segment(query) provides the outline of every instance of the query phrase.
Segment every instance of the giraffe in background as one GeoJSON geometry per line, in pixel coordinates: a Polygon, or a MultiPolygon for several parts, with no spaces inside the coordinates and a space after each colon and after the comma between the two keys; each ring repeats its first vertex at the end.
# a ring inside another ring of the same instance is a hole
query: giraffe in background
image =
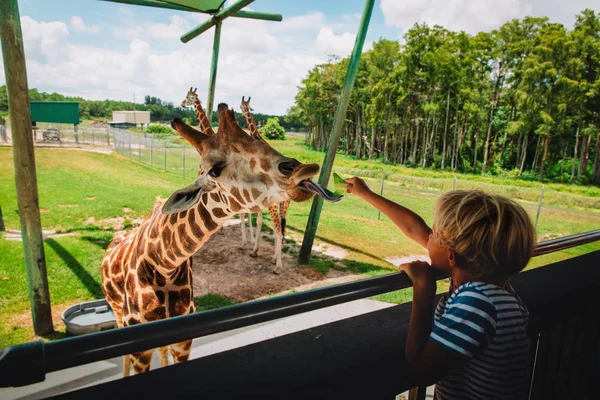
{"type": "MultiPolygon", "coordinates": [[[[282,268],[282,246],[285,235],[286,215],[291,201],[287,200],[280,203],[269,207],[269,211],[276,238],[273,260],[275,264],[274,273],[279,274],[282,268]]],[[[242,113],[246,120],[251,136],[256,137],[268,145],[260,135],[250,109],[250,103],[251,97],[246,100],[242,97],[241,105],[242,113]]],[[[260,238],[263,216],[261,211],[257,216],[257,229],[256,236],[253,248],[251,252],[251,257],[256,257],[260,241],[260,238]]],[[[251,222],[251,214],[249,214],[249,219],[251,222]]],[[[249,230],[253,231],[251,225],[249,230]]]]}
{"type": "MultiPolygon", "coordinates": [[[[119,328],[195,312],[192,282],[191,258],[228,219],[238,212],[257,212],[286,200],[305,201],[317,194],[331,201],[337,200],[332,193],[309,180],[319,172],[318,164],[302,164],[296,160],[284,156],[263,142],[245,133],[236,122],[234,114],[225,104],[219,104],[219,134],[209,136],[176,119],[172,123],[173,128],[201,154],[200,172],[196,180],[187,187],[177,190],[165,201],[159,200],[148,217],[135,229],[116,237],[108,247],[101,267],[103,292],[114,313],[119,328]]],[[[169,349],[175,363],[187,361],[191,350],[191,340],[158,348],[161,366],[167,366],[169,349]]],[[[131,364],[137,374],[149,371],[153,349],[124,356],[123,376],[129,376],[131,364]]]]}
{"type": "Polygon", "coordinates": [[[183,108],[190,106],[194,107],[195,113],[197,117],[199,123],[198,127],[200,128],[201,132],[207,135],[214,135],[214,132],[208,119],[202,107],[198,96],[196,92],[197,88],[192,89],[191,86],[184,100],[182,101],[181,106],[183,108]]]}

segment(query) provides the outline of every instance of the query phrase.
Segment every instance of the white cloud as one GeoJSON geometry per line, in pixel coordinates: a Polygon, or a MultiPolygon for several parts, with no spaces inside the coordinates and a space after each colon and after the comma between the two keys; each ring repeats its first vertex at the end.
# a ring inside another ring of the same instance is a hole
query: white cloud
{"type": "Polygon", "coordinates": [[[39,22],[27,16],[22,16],[21,21],[25,51],[27,60],[36,60],[46,62],[59,59],[64,55],[64,49],[63,45],[69,33],[67,26],[64,22],[39,22]]]}
{"type": "Polygon", "coordinates": [[[99,25],[92,25],[86,26],[83,21],[81,17],[77,16],[73,16],[70,20],[70,25],[73,30],[79,32],[86,32],[95,33],[99,31],[99,25]]]}
{"type": "MultiPolygon", "coordinates": [[[[316,46],[321,54],[326,55],[334,54],[343,57],[349,56],[353,49],[356,38],[356,33],[346,32],[336,35],[331,27],[323,27],[320,31],[316,40],[316,46]]],[[[372,41],[365,41],[363,48],[363,53],[371,48],[372,48],[372,41]]]]}
{"type": "MultiPolygon", "coordinates": [[[[178,105],[191,85],[198,88],[202,101],[206,101],[211,60],[213,34],[207,33],[186,44],[179,43],[178,37],[183,29],[190,29],[197,21],[173,15],[168,23],[142,22],[133,28],[112,31],[128,46],[102,47],[72,43],[66,23],[58,22],[38,22],[29,17],[22,17],[27,59],[29,85],[43,91],[52,91],[94,99],[107,99],[130,100],[134,92],[139,102],[147,93],[178,105]],[[153,39],[177,37],[164,42],[153,39]]],[[[316,52],[314,44],[316,33],[306,36],[293,33],[281,36],[285,46],[279,43],[280,36],[272,34],[272,23],[243,19],[228,19],[223,26],[215,102],[226,102],[237,109],[242,95],[252,96],[253,108],[258,112],[283,114],[293,104],[298,85],[314,65],[325,61],[325,57],[316,52]],[[295,41],[299,46],[287,46],[289,40],[295,41]]]]}
{"type": "Polygon", "coordinates": [[[326,16],[321,12],[311,12],[309,14],[291,17],[285,17],[280,23],[274,23],[273,30],[277,32],[284,32],[306,30],[318,30],[326,24],[326,16]]]}
{"type": "Polygon", "coordinates": [[[532,9],[531,5],[522,0],[405,0],[401,1],[391,0],[382,0],[380,6],[384,16],[386,25],[407,28],[418,22],[424,22],[430,25],[438,24],[452,30],[464,30],[470,33],[476,33],[483,30],[489,30],[497,28],[505,22],[515,18],[520,18],[531,13],[532,9]]]}
{"type": "Polygon", "coordinates": [[[323,53],[330,54],[335,54],[344,57],[351,53],[355,41],[356,35],[349,32],[346,32],[340,35],[336,35],[331,27],[326,27],[321,29],[316,40],[316,45],[318,50],[323,53]]]}

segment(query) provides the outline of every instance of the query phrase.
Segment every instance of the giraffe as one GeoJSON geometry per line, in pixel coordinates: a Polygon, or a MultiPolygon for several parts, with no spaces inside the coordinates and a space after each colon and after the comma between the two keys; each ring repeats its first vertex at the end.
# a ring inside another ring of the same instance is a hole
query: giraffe
{"type": "MultiPolygon", "coordinates": [[[[206,114],[202,107],[200,100],[197,94],[197,88],[190,88],[184,100],[182,101],[181,106],[183,108],[190,106],[194,107],[194,110],[199,123],[198,128],[200,128],[201,132],[207,135],[214,135],[214,132],[206,114]]],[[[224,235],[223,228],[218,231],[219,235],[224,235]]]]}
{"type": "Polygon", "coordinates": [[[190,106],[194,107],[195,113],[197,117],[199,123],[198,127],[200,128],[201,132],[207,135],[214,135],[214,132],[208,119],[202,107],[198,96],[196,92],[197,88],[192,89],[191,86],[184,100],[182,101],[181,106],[183,108],[190,106]]]}
{"type": "MultiPolygon", "coordinates": [[[[316,194],[330,201],[339,200],[333,194],[310,180],[319,170],[318,164],[302,164],[298,161],[284,156],[261,141],[246,134],[235,121],[234,113],[224,103],[218,106],[219,120],[219,133],[209,136],[187,125],[179,119],[172,120],[172,127],[200,153],[201,159],[199,176],[187,187],[177,190],[165,201],[159,199],[151,212],[136,229],[116,237],[108,247],[101,267],[103,292],[114,313],[118,328],[183,315],[194,312],[191,258],[228,219],[238,212],[257,212],[285,200],[306,201],[316,194]]],[[[175,363],[187,361],[191,350],[191,340],[158,348],[161,366],[167,366],[169,350],[175,363]]],[[[132,364],[135,373],[143,373],[149,370],[153,349],[124,356],[123,375],[129,376],[132,364]]]]}
{"type": "MultiPolygon", "coordinates": [[[[272,262],[275,264],[274,273],[279,274],[282,268],[282,245],[285,234],[286,217],[288,208],[291,200],[287,200],[269,207],[269,211],[276,239],[274,253],[272,262]]],[[[247,101],[243,95],[241,103],[242,113],[246,120],[251,136],[255,137],[266,143],[259,133],[257,127],[250,110],[250,96],[247,101]]],[[[250,254],[252,257],[256,257],[260,241],[260,237],[262,224],[262,212],[257,214],[257,227],[254,246],[250,254]]],[[[248,218],[251,220],[251,213],[248,218]]]]}

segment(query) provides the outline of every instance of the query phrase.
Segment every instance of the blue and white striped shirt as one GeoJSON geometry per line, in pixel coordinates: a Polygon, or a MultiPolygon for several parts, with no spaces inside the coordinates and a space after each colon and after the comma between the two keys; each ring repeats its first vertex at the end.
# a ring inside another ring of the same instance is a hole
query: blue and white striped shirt
{"type": "Polygon", "coordinates": [[[434,327],[430,335],[430,339],[449,350],[467,358],[466,364],[459,368],[453,369],[436,384],[436,398],[445,400],[458,399],[527,399],[529,390],[530,364],[529,342],[527,335],[528,311],[519,298],[500,286],[479,282],[469,282],[459,287],[448,297],[442,298],[435,312],[434,327]]]}

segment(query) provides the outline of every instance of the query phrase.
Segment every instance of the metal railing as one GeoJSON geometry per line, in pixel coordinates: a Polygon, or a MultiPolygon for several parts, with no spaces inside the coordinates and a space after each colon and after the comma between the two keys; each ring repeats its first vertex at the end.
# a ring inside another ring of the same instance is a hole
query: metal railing
{"type": "MultiPolygon", "coordinates": [[[[21,386],[43,381],[46,373],[145,350],[242,327],[327,307],[388,292],[407,288],[412,286],[411,282],[405,274],[392,273],[387,275],[339,285],[257,301],[222,308],[118,329],[50,342],[37,341],[5,348],[0,353],[0,387],[21,386]]],[[[600,240],[600,229],[571,236],[538,243],[533,256],[537,256],[593,242],[600,240]]],[[[440,280],[446,277],[439,272],[435,279],[440,280]]]]}

